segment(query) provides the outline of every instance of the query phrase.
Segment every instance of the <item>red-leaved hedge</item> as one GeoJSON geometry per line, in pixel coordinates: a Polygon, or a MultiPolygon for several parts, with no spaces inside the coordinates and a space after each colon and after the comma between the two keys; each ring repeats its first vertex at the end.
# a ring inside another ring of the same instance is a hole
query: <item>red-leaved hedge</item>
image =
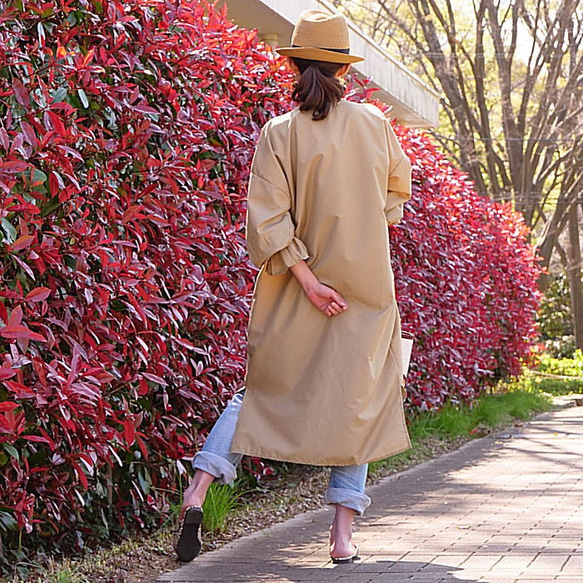
{"type": "Polygon", "coordinates": [[[402,144],[413,163],[413,192],[402,223],[392,230],[393,265],[403,327],[416,336],[412,367],[407,379],[410,404],[421,409],[436,409],[448,400],[471,402],[484,387],[506,377],[518,374],[536,332],[534,319],[539,299],[536,282],[541,271],[533,247],[527,243],[528,229],[522,216],[507,205],[496,204],[477,194],[467,176],[455,169],[424,135],[396,128],[402,144]]]}
{"type": "MultiPolygon", "coordinates": [[[[30,558],[31,548],[78,549],[105,537],[113,539],[129,528],[156,526],[168,506],[169,492],[175,491],[181,459],[193,453],[233,391],[241,385],[245,366],[245,331],[254,273],[245,251],[243,232],[248,171],[259,129],[266,120],[288,109],[291,77],[280,60],[258,43],[256,34],[236,27],[212,6],[191,0],[175,2],[92,0],[0,1],[0,535],[0,569],[8,570],[11,562],[30,558]]],[[[392,229],[394,266],[404,326],[418,337],[409,382],[409,407],[437,408],[448,398],[471,400],[488,382],[517,370],[533,332],[538,268],[521,219],[513,212],[476,195],[467,179],[453,168],[422,133],[395,128],[414,165],[414,194],[401,225],[392,229]]],[[[356,87],[350,98],[369,99],[369,91],[356,87]]]]}

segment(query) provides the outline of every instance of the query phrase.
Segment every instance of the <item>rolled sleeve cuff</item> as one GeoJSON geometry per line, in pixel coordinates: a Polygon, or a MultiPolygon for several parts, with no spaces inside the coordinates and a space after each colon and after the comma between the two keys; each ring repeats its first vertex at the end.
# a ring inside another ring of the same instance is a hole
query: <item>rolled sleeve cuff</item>
{"type": "Polygon", "coordinates": [[[385,213],[386,218],[388,225],[392,225],[396,224],[400,222],[403,216],[403,205],[401,204],[391,209],[385,213]]]}
{"type": "Polygon", "coordinates": [[[220,484],[227,484],[231,483],[236,479],[237,475],[236,467],[224,458],[214,453],[202,450],[195,455],[192,464],[194,469],[204,471],[214,476],[220,484]]]}
{"type": "Polygon", "coordinates": [[[330,505],[337,504],[341,505],[356,511],[358,515],[363,515],[365,511],[371,504],[371,499],[366,494],[343,488],[330,487],[326,490],[325,497],[325,502],[330,505]]]}
{"type": "Polygon", "coordinates": [[[309,259],[309,254],[307,248],[303,242],[295,236],[288,246],[272,255],[266,262],[266,270],[268,274],[274,276],[284,274],[289,268],[303,260],[309,259]]]}

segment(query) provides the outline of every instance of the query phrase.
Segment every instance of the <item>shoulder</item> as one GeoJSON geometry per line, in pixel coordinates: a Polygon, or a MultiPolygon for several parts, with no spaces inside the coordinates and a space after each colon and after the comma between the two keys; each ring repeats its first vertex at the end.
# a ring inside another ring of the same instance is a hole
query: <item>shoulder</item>
{"type": "Polygon", "coordinates": [[[288,131],[293,121],[294,114],[297,113],[295,109],[282,115],[277,116],[268,120],[265,124],[262,129],[262,135],[271,135],[288,131]]]}
{"type": "Polygon", "coordinates": [[[360,103],[343,100],[341,101],[345,122],[353,124],[367,131],[372,135],[377,135],[380,140],[385,140],[384,136],[387,134],[387,126],[389,126],[389,121],[385,114],[375,105],[368,103],[360,103]]]}
{"type": "Polygon", "coordinates": [[[370,103],[361,103],[342,100],[343,107],[353,115],[358,115],[367,118],[375,118],[380,121],[386,122],[387,118],[383,112],[376,106],[370,103]]]}

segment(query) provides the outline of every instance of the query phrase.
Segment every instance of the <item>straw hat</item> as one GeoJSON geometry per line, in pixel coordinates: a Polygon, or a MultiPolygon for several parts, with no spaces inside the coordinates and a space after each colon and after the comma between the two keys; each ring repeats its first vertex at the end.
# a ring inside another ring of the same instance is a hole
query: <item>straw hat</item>
{"type": "Polygon", "coordinates": [[[291,47],[284,47],[276,49],[281,55],[305,59],[337,63],[352,63],[363,61],[363,58],[349,54],[349,34],[345,18],[339,13],[331,14],[318,10],[305,10],[300,16],[294,28],[291,47]]]}

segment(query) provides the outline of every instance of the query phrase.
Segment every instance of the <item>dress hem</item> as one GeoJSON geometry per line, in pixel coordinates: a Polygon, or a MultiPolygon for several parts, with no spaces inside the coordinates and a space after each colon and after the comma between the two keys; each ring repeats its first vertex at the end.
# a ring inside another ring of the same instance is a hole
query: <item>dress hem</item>
{"type": "Polygon", "coordinates": [[[306,465],[319,466],[342,466],[359,465],[387,459],[402,452],[409,450],[412,446],[409,438],[407,436],[408,446],[400,448],[387,454],[383,454],[369,459],[357,462],[356,461],[346,462],[326,462],[302,459],[292,458],[292,456],[287,457],[270,455],[266,454],[265,452],[253,451],[249,448],[244,449],[242,448],[232,449],[231,452],[252,457],[257,457],[262,459],[306,465]]]}

